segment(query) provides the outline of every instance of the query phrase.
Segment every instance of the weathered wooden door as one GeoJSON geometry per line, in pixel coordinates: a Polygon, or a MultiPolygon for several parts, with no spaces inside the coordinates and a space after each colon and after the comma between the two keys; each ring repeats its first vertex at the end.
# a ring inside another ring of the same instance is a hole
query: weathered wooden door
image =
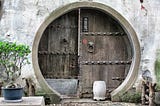
{"type": "Polygon", "coordinates": [[[39,44],[38,54],[39,64],[41,71],[44,77],[44,78],[59,79],[64,79],[77,78],[79,72],[78,67],[78,55],[77,57],[78,50],[77,45],[78,47],[78,30],[77,26],[78,22],[78,16],[77,11],[72,11],[58,18],[54,21],[48,26],[43,34],[39,44]]]}
{"type": "Polygon", "coordinates": [[[79,59],[80,63],[81,77],[82,75],[81,82],[80,93],[82,97],[92,97],[93,82],[96,80],[104,80],[106,83],[107,88],[108,92],[110,92],[114,89],[118,87],[122,82],[126,76],[128,70],[131,62],[132,57],[131,50],[129,43],[129,41],[125,33],[119,24],[119,23],[114,20],[114,19],[100,11],[88,9],[81,9],[80,16],[80,23],[81,27],[80,34],[81,43],[80,46],[80,55],[79,59]]]}
{"type": "Polygon", "coordinates": [[[121,25],[110,16],[106,14],[101,11],[87,8],[85,9],[77,9],[63,15],[52,22],[46,29],[43,34],[39,44],[38,54],[39,64],[42,73],[45,79],[49,79],[47,78],[54,79],[75,79],[79,80],[79,84],[78,91],[81,97],[92,97],[93,82],[97,80],[103,80],[106,82],[108,93],[120,85],[126,76],[128,72],[131,63],[132,55],[131,44],[130,46],[129,40],[121,25]]]}

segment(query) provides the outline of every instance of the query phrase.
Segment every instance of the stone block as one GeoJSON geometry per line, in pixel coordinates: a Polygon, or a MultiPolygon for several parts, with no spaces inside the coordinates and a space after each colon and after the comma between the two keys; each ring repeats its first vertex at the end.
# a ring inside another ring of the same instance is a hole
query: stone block
{"type": "Polygon", "coordinates": [[[45,106],[45,104],[43,96],[35,96],[31,97],[22,97],[22,102],[16,102],[12,103],[8,102],[4,102],[4,98],[2,97],[0,97],[0,106],[45,106]]]}

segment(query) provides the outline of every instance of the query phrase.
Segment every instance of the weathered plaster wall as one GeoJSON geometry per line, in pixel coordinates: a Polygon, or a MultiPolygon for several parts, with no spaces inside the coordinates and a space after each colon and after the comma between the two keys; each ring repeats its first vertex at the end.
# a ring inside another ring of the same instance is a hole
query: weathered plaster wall
{"type": "MultiPolygon", "coordinates": [[[[117,11],[124,17],[127,19],[132,26],[136,32],[139,39],[140,44],[141,48],[141,54],[142,54],[140,67],[139,70],[139,74],[141,74],[142,70],[148,69],[151,70],[152,78],[153,76],[153,81],[156,81],[154,70],[154,66],[156,58],[157,50],[160,49],[160,41],[159,43],[160,37],[160,10],[160,1],[158,0],[144,0],[143,7],[144,5],[145,9],[141,9],[141,5],[139,0],[4,0],[2,11],[3,14],[2,14],[0,22],[0,39],[5,39],[11,41],[15,41],[19,43],[22,43],[27,44],[32,48],[33,43],[35,35],[39,27],[44,21],[54,10],[63,6],[70,3],[87,1],[90,2],[96,2],[104,4],[109,6],[113,8],[117,11]]],[[[23,69],[23,75],[26,76],[33,76],[34,72],[32,64],[30,64],[23,69]]],[[[32,59],[30,54],[30,60],[32,63],[32,59]]]]}

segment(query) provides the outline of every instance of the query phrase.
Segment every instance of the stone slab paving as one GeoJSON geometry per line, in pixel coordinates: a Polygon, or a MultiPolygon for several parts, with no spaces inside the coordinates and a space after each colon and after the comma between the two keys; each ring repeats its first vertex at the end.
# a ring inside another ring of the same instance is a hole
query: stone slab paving
{"type": "Polygon", "coordinates": [[[63,100],[61,104],[51,104],[46,106],[143,106],[140,104],[130,103],[118,102],[104,101],[95,101],[91,99],[65,99],[67,100],[63,100]]]}

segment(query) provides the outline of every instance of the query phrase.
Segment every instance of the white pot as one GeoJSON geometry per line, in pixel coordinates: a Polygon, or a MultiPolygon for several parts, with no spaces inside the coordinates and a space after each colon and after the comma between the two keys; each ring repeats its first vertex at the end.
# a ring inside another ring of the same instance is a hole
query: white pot
{"type": "Polygon", "coordinates": [[[106,85],[105,81],[94,81],[93,88],[93,97],[94,95],[93,99],[96,100],[105,100],[106,99],[105,94],[106,96],[106,85]]]}

